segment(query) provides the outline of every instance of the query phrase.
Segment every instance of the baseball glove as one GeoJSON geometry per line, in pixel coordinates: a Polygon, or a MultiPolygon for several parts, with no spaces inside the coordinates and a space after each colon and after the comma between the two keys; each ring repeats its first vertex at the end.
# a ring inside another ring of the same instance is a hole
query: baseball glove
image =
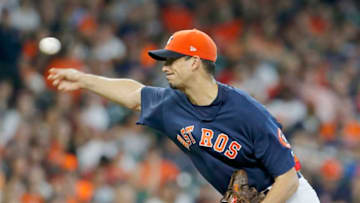
{"type": "Polygon", "coordinates": [[[265,194],[261,193],[260,193],[253,187],[249,187],[247,173],[243,170],[237,170],[232,174],[229,185],[228,184],[228,189],[225,194],[221,201],[221,203],[259,203],[263,200],[265,199],[265,194]]]}

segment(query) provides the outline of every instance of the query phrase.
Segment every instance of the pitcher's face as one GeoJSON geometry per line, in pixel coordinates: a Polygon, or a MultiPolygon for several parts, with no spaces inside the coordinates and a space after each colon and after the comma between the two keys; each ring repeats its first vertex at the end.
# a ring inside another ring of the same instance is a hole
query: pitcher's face
{"type": "Polygon", "coordinates": [[[187,82],[191,82],[190,80],[192,75],[191,66],[191,59],[186,59],[186,57],[180,57],[182,58],[175,59],[171,59],[171,58],[167,59],[162,69],[162,70],[165,74],[171,88],[178,89],[182,89],[185,85],[187,82]]]}

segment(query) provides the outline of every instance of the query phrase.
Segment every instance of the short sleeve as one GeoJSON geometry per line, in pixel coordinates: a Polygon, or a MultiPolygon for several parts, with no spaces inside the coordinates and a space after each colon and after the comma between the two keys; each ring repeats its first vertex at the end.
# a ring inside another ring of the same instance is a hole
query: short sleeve
{"type": "Polygon", "coordinates": [[[264,122],[255,130],[254,137],[254,146],[255,154],[256,158],[260,160],[273,178],[283,174],[295,166],[295,164],[290,145],[286,140],[278,125],[269,119],[268,121],[264,122]]]}
{"type": "Polygon", "coordinates": [[[147,86],[147,87],[142,88],[141,93],[141,111],[139,119],[136,123],[140,125],[145,125],[155,129],[158,130],[163,131],[163,114],[164,104],[166,93],[165,95],[166,88],[152,87],[147,86]]]}

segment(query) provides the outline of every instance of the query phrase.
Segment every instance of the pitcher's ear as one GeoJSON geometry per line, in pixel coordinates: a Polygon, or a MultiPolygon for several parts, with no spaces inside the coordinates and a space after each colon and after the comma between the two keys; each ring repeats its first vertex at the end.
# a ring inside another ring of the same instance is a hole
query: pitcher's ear
{"type": "Polygon", "coordinates": [[[193,69],[195,70],[196,69],[201,67],[201,60],[199,56],[195,55],[196,56],[192,56],[192,64],[191,64],[193,69]]]}

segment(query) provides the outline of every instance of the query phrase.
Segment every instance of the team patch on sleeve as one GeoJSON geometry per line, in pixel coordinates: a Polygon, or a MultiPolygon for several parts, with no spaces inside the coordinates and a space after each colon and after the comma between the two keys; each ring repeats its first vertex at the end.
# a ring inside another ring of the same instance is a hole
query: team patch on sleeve
{"type": "Polygon", "coordinates": [[[280,128],[278,128],[278,139],[281,144],[285,147],[287,148],[291,148],[291,146],[287,140],[285,136],[282,132],[280,128]]]}
{"type": "MultiPolygon", "coordinates": [[[[282,145],[287,148],[291,149],[291,146],[287,140],[285,136],[282,132],[280,128],[278,128],[278,139],[281,144],[282,145]]],[[[293,151],[292,149],[291,152],[291,153],[294,159],[295,165],[296,172],[297,170],[298,172],[301,168],[301,164],[298,158],[293,151]]]]}

